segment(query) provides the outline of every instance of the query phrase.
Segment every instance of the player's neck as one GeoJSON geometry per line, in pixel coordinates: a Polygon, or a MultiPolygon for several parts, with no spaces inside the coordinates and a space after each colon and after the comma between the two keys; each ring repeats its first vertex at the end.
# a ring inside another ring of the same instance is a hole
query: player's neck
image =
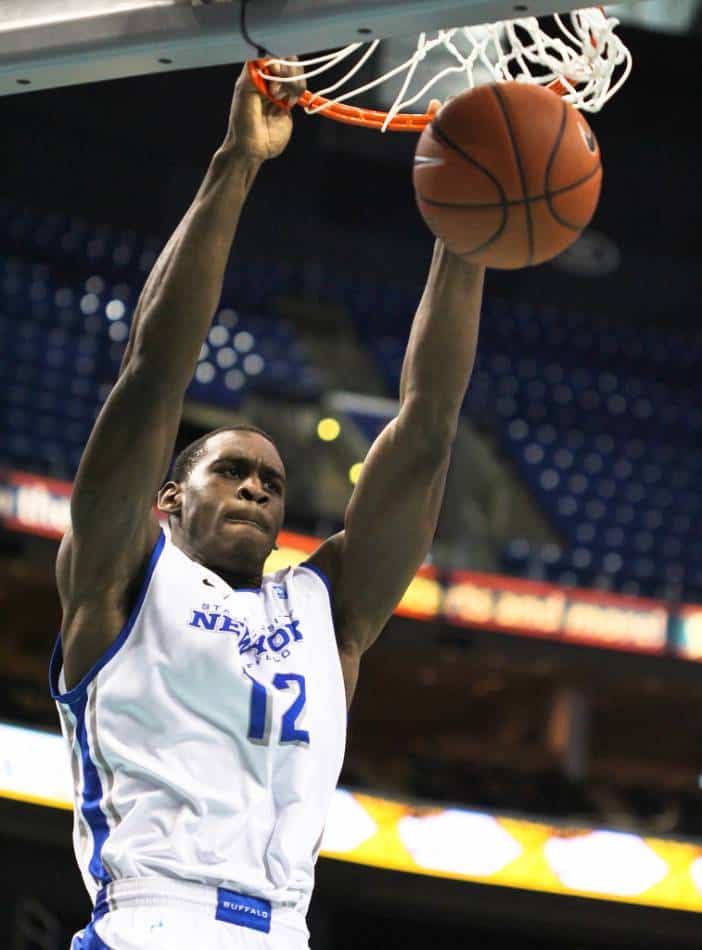
{"type": "Polygon", "coordinates": [[[261,573],[243,573],[224,570],[220,567],[205,564],[209,570],[216,574],[230,587],[234,589],[260,589],[262,581],[262,577],[261,573]]]}
{"type": "Polygon", "coordinates": [[[199,564],[218,576],[223,582],[233,589],[260,589],[262,582],[262,565],[258,564],[253,565],[249,563],[240,567],[236,565],[230,567],[213,561],[202,552],[192,548],[182,536],[175,532],[172,536],[172,542],[191,560],[199,564]]]}

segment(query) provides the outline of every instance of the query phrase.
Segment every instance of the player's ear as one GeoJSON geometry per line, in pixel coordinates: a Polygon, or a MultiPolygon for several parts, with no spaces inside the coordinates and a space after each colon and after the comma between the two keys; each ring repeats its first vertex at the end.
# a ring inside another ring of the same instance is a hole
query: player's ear
{"type": "Polygon", "coordinates": [[[182,485],[174,481],[167,481],[160,489],[157,496],[157,506],[160,511],[166,512],[170,515],[174,515],[180,513],[182,502],[182,485]]]}

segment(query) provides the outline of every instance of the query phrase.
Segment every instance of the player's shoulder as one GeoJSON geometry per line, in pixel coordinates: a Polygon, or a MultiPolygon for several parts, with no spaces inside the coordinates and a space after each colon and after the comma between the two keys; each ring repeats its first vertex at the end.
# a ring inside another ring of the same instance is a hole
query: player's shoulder
{"type": "Polygon", "coordinates": [[[313,595],[322,593],[331,598],[332,592],[330,580],[322,569],[307,559],[295,565],[284,567],[272,572],[265,574],[262,580],[262,586],[269,589],[273,595],[282,600],[286,599],[298,592],[303,591],[313,595]]]}

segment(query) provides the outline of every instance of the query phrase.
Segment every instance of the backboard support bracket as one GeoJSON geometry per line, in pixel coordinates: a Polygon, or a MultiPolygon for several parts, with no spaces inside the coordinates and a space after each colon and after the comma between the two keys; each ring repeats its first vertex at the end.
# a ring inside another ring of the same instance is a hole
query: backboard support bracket
{"type": "MultiPolygon", "coordinates": [[[[0,25],[0,96],[164,72],[240,63],[257,55],[240,33],[240,0],[195,6],[188,0],[161,0],[135,9],[110,12],[110,0],[104,0],[102,12],[82,16],[57,13],[52,21],[21,23],[22,0],[6,0],[0,25]]],[[[248,32],[255,40],[278,55],[302,54],[340,47],[350,42],[407,35],[444,28],[526,16],[539,16],[554,12],[553,0],[460,0],[352,0],[253,0],[247,10],[248,32]]],[[[582,0],[558,0],[559,13],[583,7],[582,0]]],[[[62,10],[59,0],[45,0],[45,6],[62,10]]]]}

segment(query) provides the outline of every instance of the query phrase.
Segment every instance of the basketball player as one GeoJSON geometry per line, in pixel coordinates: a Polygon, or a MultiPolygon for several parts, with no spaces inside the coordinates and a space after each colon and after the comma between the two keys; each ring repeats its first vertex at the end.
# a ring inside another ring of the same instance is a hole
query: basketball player
{"type": "MultiPolygon", "coordinates": [[[[306,918],[323,828],[343,760],[347,712],[358,679],[360,659],[380,633],[429,550],[437,522],[459,412],[475,358],[483,269],[452,256],[438,242],[403,363],[399,412],[371,448],[346,513],[344,530],[326,540],[303,565],[261,576],[284,520],[286,473],[276,447],[262,431],[241,426],[213,432],[181,452],[165,484],[186,392],[220,297],[223,275],[244,201],[262,163],[283,153],[292,132],[291,116],[257,93],[244,70],[236,83],[227,135],[215,154],[198,194],[155,265],[141,293],[119,376],[93,428],[77,472],[71,502],[71,525],[60,545],[56,570],[64,620],[50,662],[50,685],[70,752],[75,787],[74,850],[95,911],[88,926],[74,936],[70,950],[302,950],[309,945],[306,918]],[[164,530],[152,508],[156,492],[158,509],[169,517],[164,530]]],[[[300,81],[272,91],[294,102],[303,89],[300,81]]]]}

